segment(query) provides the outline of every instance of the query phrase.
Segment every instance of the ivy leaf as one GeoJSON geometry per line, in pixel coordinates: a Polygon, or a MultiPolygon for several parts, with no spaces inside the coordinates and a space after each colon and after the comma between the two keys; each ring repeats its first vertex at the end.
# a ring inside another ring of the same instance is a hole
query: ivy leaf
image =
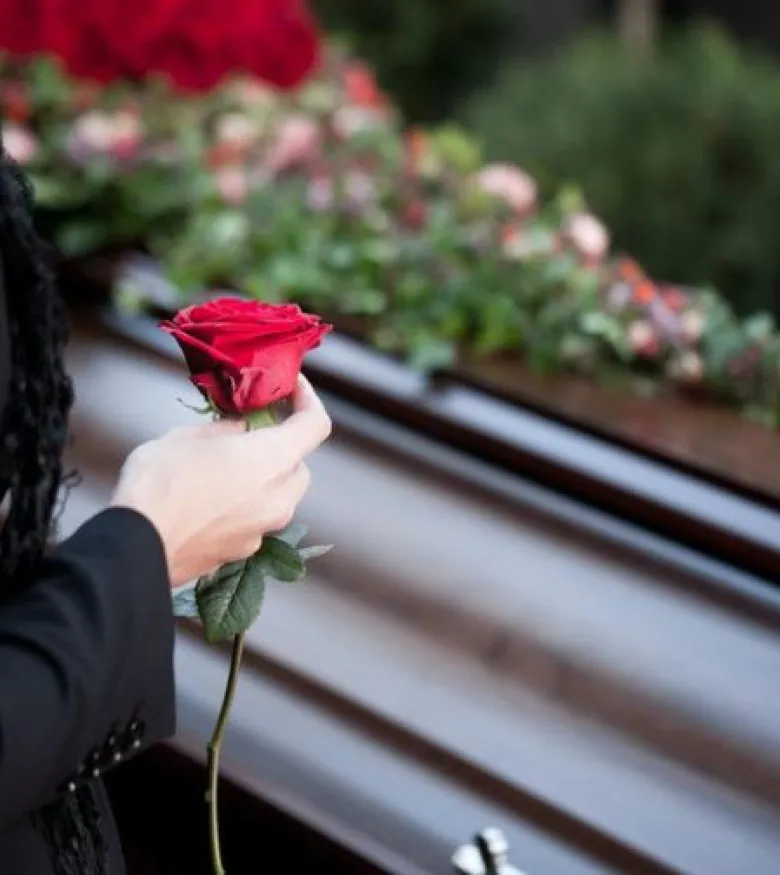
{"type": "Polygon", "coordinates": [[[213,644],[230,638],[248,629],[259,616],[265,591],[266,577],[266,563],[260,558],[262,551],[246,561],[229,563],[210,578],[201,578],[196,587],[197,608],[203,623],[207,641],[213,644]]]}
{"type": "Polygon", "coordinates": [[[299,582],[305,575],[305,565],[299,554],[299,550],[278,536],[265,536],[260,550],[253,558],[261,563],[264,574],[281,582],[299,582]]]}
{"type": "Polygon", "coordinates": [[[181,587],[173,593],[172,598],[174,616],[184,618],[198,618],[200,616],[196,599],[196,586],[181,587]]]}

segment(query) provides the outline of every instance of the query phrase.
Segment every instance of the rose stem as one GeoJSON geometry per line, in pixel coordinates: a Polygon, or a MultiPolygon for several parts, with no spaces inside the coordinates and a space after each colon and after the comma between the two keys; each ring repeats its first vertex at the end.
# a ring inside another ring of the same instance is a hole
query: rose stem
{"type": "MultiPolygon", "coordinates": [[[[218,806],[218,784],[220,751],[236,689],[245,640],[245,631],[234,636],[228,681],[217,721],[207,749],[208,788],[207,797],[209,808],[209,822],[212,862],[214,875],[226,875],[222,860],[219,833],[218,806]]],[[[274,408],[270,406],[259,410],[252,411],[246,415],[246,429],[251,430],[276,424],[277,418],[274,408]]]]}
{"type": "Polygon", "coordinates": [[[209,807],[209,817],[212,863],[215,875],[225,875],[225,870],[222,862],[219,832],[218,809],[218,784],[220,751],[237,685],[239,670],[245,642],[245,633],[241,632],[234,637],[233,642],[229,674],[224,696],[214,731],[208,745],[207,765],[208,769],[208,788],[207,799],[209,807]]]}

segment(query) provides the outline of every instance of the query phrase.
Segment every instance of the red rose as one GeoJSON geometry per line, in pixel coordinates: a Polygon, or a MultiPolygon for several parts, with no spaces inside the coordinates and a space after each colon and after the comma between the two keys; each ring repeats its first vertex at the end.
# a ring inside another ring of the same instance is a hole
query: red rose
{"type": "Polygon", "coordinates": [[[304,355],[318,345],[331,326],[293,304],[271,304],[226,297],[182,310],[171,320],[160,327],[175,338],[184,353],[193,383],[222,414],[238,416],[263,408],[292,394],[295,388],[304,355]]]}
{"type": "Polygon", "coordinates": [[[318,62],[319,34],[304,0],[183,0],[67,0],[0,0],[0,49],[20,57],[48,52],[57,56],[67,71],[77,77],[104,83],[125,79],[134,80],[150,74],[163,74],[181,91],[208,91],[233,72],[248,72],[281,89],[297,86],[318,62]]]}

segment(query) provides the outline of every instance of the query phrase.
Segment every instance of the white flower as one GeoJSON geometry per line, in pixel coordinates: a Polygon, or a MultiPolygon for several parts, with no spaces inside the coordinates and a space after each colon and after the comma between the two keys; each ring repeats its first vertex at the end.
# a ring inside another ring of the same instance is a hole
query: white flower
{"type": "Polygon", "coordinates": [[[257,121],[242,113],[229,113],[220,117],[216,125],[216,139],[220,142],[239,148],[247,148],[257,139],[259,132],[257,121]]]}
{"type": "Polygon", "coordinates": [[[266,163],[273,172],[281,172],[309,160],[315,156],[318,151],[320,143],[320,132],[317,123],[306,115],[289,116],[280,125],[266,157],[266,163]]]}
{"type": "Polygon", "coordinates": [[[670,363],[669,370],[670,376],[674,379],[686,384],[693,385],[700,383],[704,376],[704,364],[700,355],[693,351],[689,350],[684,352],[670,363]]]}
{"type": "Polygon", "coordinates": [[[108,152],[114,140],[114,128],[112,116],[104,112],[95,110],[84,114],[75,123],[71,132],[72,139],[81,146],[97,153],[108,152]]]}
{"type": "Polygon", "coordinates": [[[36,137],[26,127],[14,122],[6,122],[2,128],[2,141],[4,149],[13,161],[22,166],[29,164],[39,149],[39,143],[36,137]]]}
{"type": "Polygon", "coordinates": [[[646,320],[636,320],[629,326],[628,335],[629,344],[632,350],[637,354],[651,356],[657,350],[658,340],[656,332],[652,324],[646,320]]]}
{"type": "Polygon", "coordinates": [[[79,157],[91,154],[111,154],[119,158],[131,157],[136,151],[142,139],[143,125],[137,114],[126,109],[113,114],[95,110],[84,114],[75,122],[68,139],[68,150],[71,155],[79,157]]]}
{"type": "Polygon", "coordinates": [[[537,195],[537,188],[533,179],[526,173],[518,167],[508,164],[495,164],[487,166],[476,174],[475,181],[478,188],[483,192],[505,203],[518,213],[522,214],[531,210],[535,206],[537,195]]]}
{"type": "Polygon", "coordinates": [[[249,183],[247,174],[245,170],[233,167],[226,167],[216,171],[214,175],[214,184],[219,194],[226,203],[237,206],[245,202],[249,192],[249,183]]]}
{"type": "Polygon", "coordinates": [[[603,223],[592,214],[583,212],[570,216],[566,223],[566,233],[571,242],[586,260],[592,263],[601,263],[608,253],[610,244],[609,234],[603,223]]]}
{"type": "Polygon", "coordinates": [[[702,335],[705,325],[705,318],[703,314],[700,310],[688,310],[682,316],[680,322],[681,331],[684,341],[691,344],[698,342],[702,335]]]}

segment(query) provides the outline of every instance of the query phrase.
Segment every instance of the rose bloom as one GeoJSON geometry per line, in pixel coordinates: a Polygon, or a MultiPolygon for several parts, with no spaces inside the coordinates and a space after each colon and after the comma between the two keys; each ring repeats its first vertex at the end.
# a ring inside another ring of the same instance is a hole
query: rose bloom
{"type": "Polygon", "coordinates": [[[126,159],[135,156],[142,142],[143,125],[136,111],[119,111],[113,118],[113,137],[110,149],[115,158],[126,159]]]}
{"type": "Polygon", "coordinates": [[[320,132],[317,123],[312,119],[303,115],[295,115],[289,117],[282,122],[278,129],[266,156],[265,163],[272,172],[277,173],[283,172],[308,161],[315,157],[319,150],[320,142],[320,132]]]}
{"type": "Polygon", "coordinates": [[[513,165],[507,164],[495,164],[487,166],[476,174],[475,181],[478,188],[483,192],[505,203],[517,213],[522,214],[529,212],[535,205],[537,197],[537,188],[533,179],[521,169],[513,165]]]}
{"type": "Polygon", "coordinates": [[[273,304],[228,297],[224,297],[181,310],[172,320],[162,324],[161,328],[175,338],[182,350],[189,368],[191,381],[217,410],[226,416],[239,417],[264,408],[291,395],[295,389],[305,353],[318,346],[331,327],[317,316],[306,313],[294,304],[273,304]]]}
{"type": "Polygon", "coordinates": [[[249,182],[246,169],[237,167],[224,167],[216,171],[213,178],[215,187],[221,198],[227,203],[233,206],[239,206],[245,202],[249,193],[249,182]]]}
{"type": "Polygon", "coordinates": [[[247,149],[256,141],[260,133],[258,123],[247,115],[242,113],[227,113],[217,120],[215,133],[217,141],[240,150],[247,149]]]}
{"type": "Polygon", "coordinates": [[[704,363],[700,355],[693,351],[689,350],[684,352],[673,360],[669,366],[669,373],[672,378],[686,385],[697,385],[703,380],[704,374],[704,363]]]}
{"type": "Polygon", "coordinates": [[[602,263],[609,251],[610,241],[609,233],[603,223],[590,213],[578,213],[569,217],[566,223],[565,232],[571,242],[589,264],[595,265],[602,263]]]}
{"type": "Polygon", "coordinates": [[[634,353],[641,356],[651,358],[657,355],[660,350],[660,342],[656,331],[652,324],[646,320],[636,320],[629,326],[628,337],[629,344],[634,353]]]}
{"type": "Polygon", "coordinates": [[[38,139],[25,127],[14,122],[6,122],[2,127],[2,145],[13,161],[22,166],[29,164],[35,156],[39,147],[38,139]]]}
{"type": "Polygon", "coordinates": [[[112,154],[115,158],[125,159],[135,155],[142,143],[143,125],[137,114],[129,109],[112,114],[97,110],[93,110],[82,115],[75,123],[69,135],[66,148],[69,154],[77,160],[82,160],[96,154],[112,154]]]}
{"type": "Polygon", "coordinates": [[[366,65],[358,61],[351,61],[345,66],[343,77],[344,90],[348,101],[361,106],[375,107],[384,103],[384,98],[377,84],[373,71],[366,65]]]}
{"type": "Polygon", "coordinates": [[[685,342],[690,343],[697,343],[700,339],[703,333],[706,321],[703,313],[699,310],[689,310],[683,314],[680,320],[680,326],[682,335],[685,342]]]}

